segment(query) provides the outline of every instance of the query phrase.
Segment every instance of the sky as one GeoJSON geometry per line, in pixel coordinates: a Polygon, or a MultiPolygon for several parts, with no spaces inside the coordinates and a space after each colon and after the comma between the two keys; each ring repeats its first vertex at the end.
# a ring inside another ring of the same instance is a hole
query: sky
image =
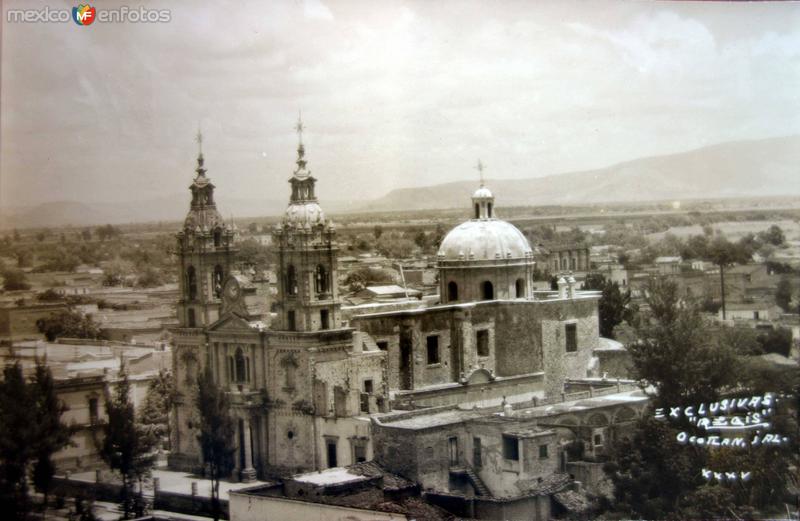
{"type": "Polygon", "coordinates": [[[170,10],[167,23],[9,23],[9,9],[71,9],[76,3],[3,0],[0,91],[0,206],[9,208],[53,201],[114,202],[147,200],[185,192],[194,174],[197,128],[202,127],[205,162],[222,198],[286,199],[298,141],[293,128],[302,110],[307,157],[322,200],[353,201],[378,197],[393,189],[477,178],[476,163],[481,158],[487,178],[527,178],[600,167],[651,155],[679,152],[728,141],[800,134],[800,2],[720,2],[422,1],[274,0],[269,2],[133,0],[92,4],[100,10],[122,5],[170,10]]]}

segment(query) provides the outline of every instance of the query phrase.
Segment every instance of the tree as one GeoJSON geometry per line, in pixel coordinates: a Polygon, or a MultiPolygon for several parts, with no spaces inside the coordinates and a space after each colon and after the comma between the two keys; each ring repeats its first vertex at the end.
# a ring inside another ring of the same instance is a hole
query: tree
{"type": "Polygon", "coordinates": [[[601,336],[614,339],[614,328],[624,320],[630,316],[629,303],[630,305],[630,291],[622,292],[619,287],[618,283],[606,279],[603,275],[594,273],[587,276],[584,282],[584,288],[589,289],[602,291],[602,295],[598,305],[599,323],[601,336]]]}
{"type": "Polygon", "coordinates": [[[375,225],[373,229],[373,234],[376,240],[380,239],[383,233],[383,228],[379,225],[375,225]]]}
{"type": "Polygon", "coordinates": [[[139,276],[137,282],[137,286],[145,288],[156,287],[162,285],[164,281],[161,271],[152,266],[147,266],[139,276]]]}
{"type": "Polygon", "coordinates": [[[776,225],[772,225],[765,231],[759,233],[758,237],[762,242],[770,244],[774,246],[782,246],[785,242],[785,235],[783,231],[780,227],[776,225]]]}
{"type": "Polygon", "coordinates": [[[0,444],[0,511],[10,519],[25,519],[30,508],[27,476],[29,465],[34,456],[31,441],[34,437],[36,430],[31,412],[35,410],[35,403],[24,377],[21,366],[17,362],[12,365],[6,365],[3,371],[3,380],[0,384],[0,444]]]}
{"type": "Polygon", "coordinates": [[[404,237],[395,231],[387,234],[383,234],[378,238],[376,248],[381,254],[391,259],[404,258],[409,257],[414,250],[415,246],[414,242],[404,237]]]}
{"type": "Polygon", "coordinates": [[[737,248],[737,246],[723,237],[718,236],[710,243],[707,253],[708,259],[719,267],[720,273],[721,305],[723,321],[726,319],[725,294],[725,287],[724,274],[726,268],[736,263],[746,263],[750,256],[741,248],[737,248]]]}
{"type": "Polygon", "coordinates": [[[234,462],[234,449],[233,442],[235,435],[234,423],[229,413],[230,405],[227,395],[222,389],[218,388],[211,373],[210,368],[206,368],[197,380],[196,406],[199,413],[199,431],[198,440],[200,444],[202,455],[212,482],[212,513],[215,521],[220,519],[222,511],[219,496],[219,483],[221,478],[229,475],[233,468],[234,462]]]}
{"type": "Polygon", "coordinates": [[[153,439],[153,444],[162,445],[164,440],[170,440],[169,416],[174,403],[176,392],[174,378],[169,371],[161,370],[156,377],[149,384],[144,403],[140,412],[141,423],[147,435],[153,439]]]}
{"type": "Polygon", "coordinates": [[[791,280],[787,277],[782,277],[778,283],[775,295],[775,303],[787,313],[791,312],[791,305],[793,289],[792,287],[791,280]]]}
{"type": "Polygon", "coordinates": [[[656,391],[654,402],[657,407],[665,407],[716,401],[722,390],[733,386],[737,374],[735,354],[731,348],[715,340],[697,307],[691,302],[679,302],[677,284],[667,279],[653,279],[648,286],[646,301],[650,309],[650,315],[641,319],[637,326],[638,340],[629,347],[636,378],[644,384],[652,385],[656,391]]]}
{"type": "Polygon", "coordinates": [[[765,333],[758,335],[757,340],[761,346],[762,351],[766,353],[776,353],[788,357],[790,354],[792,342],[792,335],[791,330],[784,328],[771,329],[765,333]]]}
{"type": "Polygon", "coordinates": [[[90,241],[92,238],[92,233],[91,228],[85,228],[81,233],[81,237],[83,241],[90,241]]]}
{"type": "Polygon", "coordinates": [[[655,420],[652,415],[647,413],[638,423],[631,439],[624,438],[614,446],[608,462],[602,466],[614,485],[614,499],[610,505],[605,505],[605,509],[613,512],[614,516],[642,519],[663,519],[676,514],[681,497],[701,484],[701,470],[705,457],[702,451],[679,444],[676,440],[677,430],[669,424],[655,420]]]}
{"type": "Polygon", "coordinates": [[[251,268],[260,271],[268,269],[271,263],[270,251],[268,247],[264,246],[254,239],[248,239],[238,243],[239,250],[236,254],[236,263],[245,268],[251,268]]]}
{"type": "Polygon", "coordinates": [[[751,468],[746,466],[718,466],[711,451],[702,446],[679,444],[676,437],[680,431],[701,435],[697,426],[683,419],[672,422],[659,421],[653,417],[653,408],[681,407],[717,401],[722,394],[738,390],[740,366],[722,334],[717,341],[693,303],[680,302],[676,283],[666,279],[654,279],[648,286],[646,300],[651,313],[641,318],[637,326],[639,341],[629,346],[636,378],[643,384],[656,388],[651,408],[637,424],[632,440],[623,439],[613,447],[610,461],[603,467],[614,485],[614,500],[604,507],[616,515],[638,518],[708,518],[732,514],[735,518],[749,510],[733,502],[734,495],[726,492],[726,488],[706,483],[702,477],[701,468],[728,469],[751,468]]]}
{"type": "Polygon", "coordinates": [[[4,283],[4,288],[6,291],[25,290],[30,289],[30,284],[28,284],[25,274],[21,270],[15,269],[8,269],[2,272],[4,283]]]}
{"type": "Polygon", "coordinates": [[[132,513],[139,517],[145,513],[141,487],[141,482],[150,472],[154,463],[152,439],[148,437],[136,419],[134,406],[130,399],[130,383],[124,366],[122,366],[116,388],[113,397],[107,392],[105,404],[106,406],[107,420],[102,426],[103,439],[98,448],[101,457],[110,468],[118,472],[122,480],[121,500],[123,509],[123,519],[129,519],[132,513]],[[139,484],[139,493],[135,495],[133,485],[137,480],[139,484]]]}
{"type": "Polygon", "coordinates": [[[48,341],[53,341],[57,338],[61,337],[99,339],[103,336],[97,323],[96,324],[90,316],[85,315],[74,309],[68,309],[37,320],[36,323],[38,330],[45,336],[48,341]]]}
{"type": "Polygon", "coordinates": [[[364,267],[351,271],[344,280],[344,284],[348,287],[349,291],[354,292],[359,291],[370,285],[391,284],[395,283],[394,272],[385,269],[364,267]]]}
{"type": "Polygon", "coordinates": [[[113,239],[121,235],[121,231],[117,228],[110,224],[107,224],[103,226],[99,226],[96,230],[96,235],[101,241],[105,241],[108,239],[113,239]]]}
{"type": "Polygon", "coordinates": [[[31,441],[33,455],[35,459],[33,470],[33,482],[36,489],[43,494],[46,509],[49,495],[56,466],[52,460],[52,455],[70,444],[74,428],[62,422],[61,416],[70,409],[65,404],[56,394],[55,385],[50,369],[41,361],[37,360],[35,374],[31,386],[35,403],[33,424],[35,428],[35,433],[31,441]]]}
{"type": "Polygon", "coordinates": [[[132,275],[134,270],[134,267],[132,262],[124,260],[118,256],[108,263],[104,270],[103,284],[107,286],[119,286],[124,284],[128,277],[132,275]]]}

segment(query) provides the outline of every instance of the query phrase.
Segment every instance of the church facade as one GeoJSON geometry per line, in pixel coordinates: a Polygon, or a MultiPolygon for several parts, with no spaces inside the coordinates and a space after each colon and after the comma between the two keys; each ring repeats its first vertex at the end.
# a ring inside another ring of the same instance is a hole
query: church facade
{"type": "Polygon", "coordinates": [[[299,143],[295,168],[289,180],[289,203],[280,224],[273,231],[278,289],[273,315],[267,312],[267,296],[243,274],[233,271],[234,229],[219,217],[201,154],[192,188],[192,203],[182,230],[177,235],[182,273],[178,309],[180,327],[175,330],[174,368],[180,395],[173,413],[172,468],[196,469],[202,466],[193,398],[199,371],[210,369],[217,384],[228,392],[237,428],[235,477],[240,479],[341,466],[377,458],[391,466],[385,446],[374,446],[374,430],[400,409],[416,417],[443,407],[498,407],[547,400],[563,394],[567,380],[585,378],[598,342],[597,294],[577,292],[566,279],[559,294],[533,292],[534,252],[519,229],[497,217],[494,196],[482,181],[472,198],[473,218],[451,230],[442,241],[437,258],[440,289],[439,302],[384,310],[375,306],[349,310],[345,321],[338,293],[336,227],[326,217],[316,197],[316,180],[309,171],[302,139],[302,124],[298,124],[299,143]]]}

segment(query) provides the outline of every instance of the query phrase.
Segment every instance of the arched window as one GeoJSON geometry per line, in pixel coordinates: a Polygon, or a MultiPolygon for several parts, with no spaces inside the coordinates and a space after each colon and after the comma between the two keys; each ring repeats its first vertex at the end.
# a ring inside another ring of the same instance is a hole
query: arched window
{"type": "Polygon", "coordinates": [[[186,278],[188,293],[189,300],[195,300],[197,296],[197,281],[195,269],[193,266],[189,266],[187,270],[187,280],[186,278]]]}
{"type": "Polygon", "coordinates": [[[289,295],[297,295],[297,280],[295,268],[292,264],[287,267],[286,282],[286,293],[289,295]]]}
{"type": "Polygon", "coordinates": [[[222,289],[223,277],[224,275],[222,266],[216,265],[214,269],[213,283],[214,285],[214,291],[216,298],[221,298],[222,294],[222,289]]]}
{"type": "Polygon", "coordinates": [[[522,278],[518,278],[520,279],[517,279],[515,284],[516,296],[517,298],[521,298],[525,297],[525,282],[522,278]]]}
{"type": "Polygon", "coordinates": [[[450,281],[448,284],[448,302],[457,301],[458,299],[458,284],[454,281],[450,281]]]}
{"type": "Polygon", "coordinates": [[[482,292],[482,300],[493,300],[494,298],[493,284],[489,281],[484,281],[481,286],[482,292]]]}
{"type": "Polygon", "coordinates": [[[190,307],[187,311],[187,323],[190,328],[196,327],[196,321],[195,310],[191,308],[190,307]]]}
{"type": "Polygon", "coordinates": [[[248,370],[249,362],[243,351],[241,347],[236,350],[234,359],[235,375],[235,381],[238,383],[245,382],[249,381],[249,372],[248,370]]]}
{"type": "Polygon", "coordinates": [[[219,247],[221,246],[221,242],[222,234],[220,229],[216,228],[214,231],[213,236],[214,247],[219,247]]]}
{"type": "Polygon", "coordinates": [[[475,219],[479,219],[480,217],[480,213],[479,204],[477,203],[475,203],[475,219]]]}
{"type": "Polygon", "coordinates": [[[570,269],[575,270],[577,270],[577,259],[573,257],[573,258],[570,259],[570,269]]]}
{"type": "Polygon", "coordinates": [[[563,270],[567,270],[567,260],[566,258],[562,258],[561,261],[561,269],[563,270]]]}
{"type": "Polygon", "coordinates": [[[317,294],[324,294],[328,292],[328,276],[326,268],[322,265],[317,265],[315,272],[315,289],[317,294]]]}

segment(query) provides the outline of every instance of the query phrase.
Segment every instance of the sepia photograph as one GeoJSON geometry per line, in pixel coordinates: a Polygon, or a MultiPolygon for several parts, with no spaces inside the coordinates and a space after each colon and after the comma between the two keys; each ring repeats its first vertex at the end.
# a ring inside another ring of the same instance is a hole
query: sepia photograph
{"type": "Polygon", "coordinates": [[[546,0],[0,0],[0,519],[12,521],[424,521],[800,520],[800,1],[546,0]]]}

